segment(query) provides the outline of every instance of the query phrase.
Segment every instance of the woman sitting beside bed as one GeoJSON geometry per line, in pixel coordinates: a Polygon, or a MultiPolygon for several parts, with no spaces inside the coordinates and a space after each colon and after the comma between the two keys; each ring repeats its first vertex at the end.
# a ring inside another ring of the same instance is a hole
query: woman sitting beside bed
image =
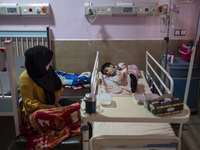
{"type": "Polygon", "coordinates": [[[63,107],[59,104],[62,87],[60,79],[55,72],[51,65],[52,61],[53,52],[46,47],[42,46],[36,46],[29,49],[25,52],[25,65],[26,69],[21,75],[19,79],[20,87],[20,91],[22,99],[23,104],[22,113],[23,124],[21,130],[21,135],[28,135],[27,142],[27,149],[48,149],[52,148],[61,142],[61,141],[70,136],[80,134],[80,124],[81,122],[79,108],[80,110],[80,104],[76,103],[63,107]]]}
{"type": "MultiPolygon", "coordinates": [[[[118,93],[135,93],[137,89],[137,78],[133,73],[128,70],[127,65],[123,63],[119,63],[119,64],[116,68],[112,63],[108,62],[104,64],[103,64],[101,68],[101,73],[106,76],[103,81],[104,81],[103,83],[106,87],[104,88],[109,91],[113,91],[111,92],[115,94],[118,93]]],[[[102,84],[102,80],[100,79],[98,79],[99,83],[102,84]]]]}

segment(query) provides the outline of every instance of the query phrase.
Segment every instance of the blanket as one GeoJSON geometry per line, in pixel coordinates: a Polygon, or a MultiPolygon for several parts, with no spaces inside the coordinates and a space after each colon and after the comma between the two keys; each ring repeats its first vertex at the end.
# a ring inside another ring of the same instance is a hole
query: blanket
{"type": "Polygon", "coordinates": [[[21,135],[28,135],[27,142],[27,150],[42,150],[51,149],[67,138],[67,137],[81,134],[80,129],[81,120],[80,113],[80,105],[79,103],[75,103],[68,106],[55,108],[47,109],[41,109],[36,111],[31,114],[27,115],[23,114],[24,123],[21,129],[21,135]]]}
{"type": "Polygon", "coordinates": [[[80,85],[89,84],[90,82],[92,73],[91,72],[75,73],[66,73],[62,71],[56,71],[57,75],[60,77],[62,84],[63,85],[67,85],[71,86],[80,85]]]}
{"type": "MultiPolygon", "coordinates": [[[[130,96],[134,93],[130,92],[128,91],[130,91],[130,87],[126,85],[127,86],[120,86],[115,84],[113,87],[113,85],[111,86],[107,84],[104,83],[105,78],[108,78],[104,75],[102,75],[103,84],[101,84],[101,89],[100,93],[112,93],[112,95],[130,96]],[[115,92],[119,89],[122,89],[118,92],[115,92]]],[[[137,89],[135,93],[139,94],[143,94],[145,90],[145,94],[152,93],[147,83],[146,79],[144,75],[144,73],[139,71],[138,76],[137,74],[138,80],[137,89]]]]}
{"type": "MultiPolygon", "coordinates": [[[[101,91],[99,92],[104,93],[112,93],[114,95],[124,95],[131,96],[132,94],[130,84],[131,84],[131,80],[129,76],[124,80],[120,80],[120,82],[116,83],[118,82],[113,82],[111,78],[111,81],[107,75],[102,75],[102,79],[103,81],[101,85],[101,91]]],[[[127,69],[128,74],[134,74],[137,78],[138,79],[142,78],[141,74],[137,66],[135,65],[128,65],[128,71],[127,69]]],[[[136,91],[138,93],[140,91],[139,84],[136,91]]],[[[117,79],[112,79],[115,80],[117,79]]],[[[116,78],[118,78],[117,76],[116,78]]]]}

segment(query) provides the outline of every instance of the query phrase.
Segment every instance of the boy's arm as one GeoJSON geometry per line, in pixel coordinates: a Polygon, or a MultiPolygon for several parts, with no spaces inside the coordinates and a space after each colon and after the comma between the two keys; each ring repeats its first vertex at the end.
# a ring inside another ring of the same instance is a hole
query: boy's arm
{"type": "Polygon", "coordinates": [[[96,78],[97,82],[101,85],[102,83],[102,79],[98,78],[96,78]]]}
{"type": "Polygon", "coordinates": [[[117,75],[119,82],[125,80],[127,76],[127,73],[125,72],[122,71],[124,70],[120,71],[118,69],[117,74],[117,75]]]}

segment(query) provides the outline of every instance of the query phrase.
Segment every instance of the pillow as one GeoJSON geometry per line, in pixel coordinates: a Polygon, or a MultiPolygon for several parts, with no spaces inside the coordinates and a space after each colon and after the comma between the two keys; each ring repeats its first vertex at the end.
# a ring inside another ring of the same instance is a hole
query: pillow
{"type": "MultiPolygon", "coordinates": [[[[142,77],[141,76],[140,72],[137,66],[135,65],[128,65],[128,72],[131,73],[131,72],[135,74],[134,75],[138,76],[136,77],[138,78],[142,77]]],[[[107,75],[103,75],[105,74],[102,75],[104,79],[107,78],[107,75]]],[[[116,68],[118,67],[116,66],[115,66],[116,68]]]]}
{"type": "Polygon", "coordinates": [[[128,65],[128,72],[132,72],[131,71],[138,77],[136,78],[140,78],[141,77],[140,72],[137,66],[135,65],[128,65]]]}

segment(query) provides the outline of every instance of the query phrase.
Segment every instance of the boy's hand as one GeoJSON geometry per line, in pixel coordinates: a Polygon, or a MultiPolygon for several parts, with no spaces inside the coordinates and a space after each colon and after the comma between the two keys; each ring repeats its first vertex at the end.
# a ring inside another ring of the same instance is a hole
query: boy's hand
{"type": "Polygon", "coordinates": [[[125,77],[126,79],[127,75],[126,72],[123,72],[123,77],[125,77]]]}
{"type": "Polygon", "coordinates": [[[119,80],[123,80],[126,79],[126,75],[124,75],[124,73],[120,71],[117,71],[117,75],[119,80]]]}
{"type": "Polygon", "coordinates": [[[96,79],[99,85],[100,84],[101,86],[102,82],[102,79],[98,78],[96,78],[96,79]]]}

